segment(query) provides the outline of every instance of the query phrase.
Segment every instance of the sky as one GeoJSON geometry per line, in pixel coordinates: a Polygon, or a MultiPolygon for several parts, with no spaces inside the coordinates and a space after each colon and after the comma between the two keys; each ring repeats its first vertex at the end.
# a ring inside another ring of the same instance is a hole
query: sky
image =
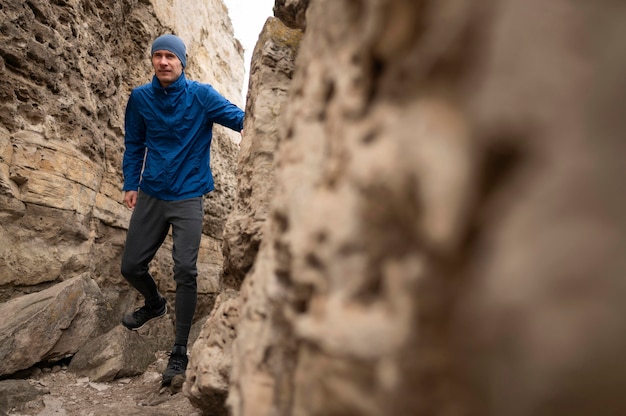
{"type": "Polygon", "coordinates": [[[246,95],[248,82],[251,56],[260,33],[267,18],[273,15],[274,0],[224,0],[229,12],[230,17],[233,25],[235,37],[240,41],[244,49],[244,60],[245,70],[243,90],[243,94],[244,100],[246,95]]]}

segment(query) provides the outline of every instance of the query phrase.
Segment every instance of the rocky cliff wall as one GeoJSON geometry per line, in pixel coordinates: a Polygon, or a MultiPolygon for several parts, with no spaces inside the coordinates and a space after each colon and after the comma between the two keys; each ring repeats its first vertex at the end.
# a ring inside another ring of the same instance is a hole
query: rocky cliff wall
{"type": "MultiPolygon", "coordinates": [[[[270,18],[266,22],[253,52],[246,109],[246,124],[238,161],[237,174],[239,178],[234,206],[225,227],[223,244],[224,262],[222,283],[224,290],[218,297],[215,308],[205,323],[193,348],[185,385],[185,392],[194,405],[213,415],[224,415],[228,413],[225,402],[228,395],[234,396],[238,395],[238,388],[229,384],[234,362],[233,341],[238,333],[250,340],[255,339],[246,346],[262,355],[265,350],[262,346],[270,339],[280,345],[284,340],[269,328],[264,334],[251,326],[234,329],[240,318],[242,301],[260,306],[252,314],[266,316],[264,291],[272,272],[265,269],[255,280],[255,289],[260,293],[239,294],[243,281],[256,263],[261,244],[267,244],[269,235],[265,229],[271,203],[275,193],[275,157],[280,144],[279,125],[277,121],[284,110],[294,70],[294,65],[302,35],[302,30],[289,28],[277,18],[270,18]]],[[[265,398],[259,393],[253,401],[256,411],[263,413],[265,398]]]]}
{"type": "MultiPolygon", "coordinates": [[[[122,312],[133,307],[136,297],[119,273],[120,256],[130,212],[121,202],[124,107],[131,88],[150,81],[152,72],[148,51],[153,38],[165,32],[178,33],[188,45],[188,77],[213,85],[236,104],[242,105],[243,51],[238,41],[234,40],[232,27],[222,0],[185,2],[124,0],[113,2],[68,0],[48,1],[33,0],[25,1],[0,0],[0,146],[0,302],[5,302],[79,276],[96,281],[108,307],[109,327],[118,323],[122,312]]],[[[218,127],[214,136],[212,161],[217,190],[207,197],[202,244],[199,260],[199,287],[201,298],[197,316],[207,314],[218,291],[222,263],[221,238],[227,213],[232,209],[238,134],[218,127]]],[[[153,272],[161,288],[171,296],[175,286],[171,276],[171,243],[169,239],[154,261],[153,272]]]]}
{"type": "MultiPolygon", "coordinates": [[[[184,394],[208,414],[262,415],[569,415],[626,414],[620,388],[626,377],[621,353],[626,345],[625,224],[623,117],[626,61],[621,40],[626,36],[625,5],[611,0],[588,2],[521,0],[486,1],[419,0],[276,0],[276,18],[268,21],[256,49],[246,107],[249,115],[234,182],[235,145],[219,130],[216,139],[218,191],[209,197],[201,264],[201,291],[208,299],[224,287],[193,348],[184,394]]],[[[75,352],[68,338],[93,340],[76,361],[77,371],[109,380],[132,368],[130,364],[103,365],[94,374],[82,368],[102,345],[115,339],[146,361],[152,352],[140,350],[134,333],[112,330],[97,338],[81,332],[83,322],[103,322],[103,303],[119,309],[135,302],[117,272],[128,212],[120,205],[121,113],[129,89],[150,77],[147,50],[151,37],[179,26],[198,57],[212,35],[197,30],[196,16],[172,2],[28,2],[0,1],[0,66],[5,76],[0,82],[0,277],[4,315],[0,371],[11,372],[37,360],[25,346],[38,334],[51,333],[38,357],[75,352]]],[[[155,275],[166,288],[169,263],[166,246],[155,263],[155,275]]],[[[191,73],[221,83],[225,67],[199,66],[191,73]]],[[[220,19],[221,4],[203,1],[193,12],[215,11],[208,19],[220,19]]],[[[221,58],[241,56],[237,43],[220,43],[221,58]]],[[[99,360],[129,356],[119,352],[99,360]]],[[[119,317],[119,311],[105,310],[107,316],[119,317]]]]}
{"type": "MultiPolygon", "coordinates": [[[[231,372],[227,403],[233,415],[585,415],[626,413],[626,406],[619,388],[626,378],[622,355],[626,342],[625,296],[626,200],[623,190],[626,119],[620,114],[626,95],[624,45],[618,41],[626,35],[626,7],[617,1],[586,2],[523,0],[484,1],[344,0],[277,0],[275,11],[289,26],[306,28],[290,78],[277,69],[274,79],[289,90],[276,121],[277,138],[258,133],[255,120],[248,120],[240,162],[273,168],[254,170],[242,165],[237,207],[226,228],[250,234],[244,240],[227,239],[231,281],[243,281],[239,297],[225,296],[194,347],[186,392],[195,399],[227,389],[225,382],[209,376],[231,372]],[[271,197],[258,198],[253,191],[262,178],[272,178],[271,197]],[[276,147],[272,161],[262,149],[276,147]]],[[[268,25],[257,50],[272,50],[256,57],[275,69],[279,42],[268,40],[276,26],[268,25]]],[[[265,83],[251,83],[250,98],[263,95],[265,83]]]]}

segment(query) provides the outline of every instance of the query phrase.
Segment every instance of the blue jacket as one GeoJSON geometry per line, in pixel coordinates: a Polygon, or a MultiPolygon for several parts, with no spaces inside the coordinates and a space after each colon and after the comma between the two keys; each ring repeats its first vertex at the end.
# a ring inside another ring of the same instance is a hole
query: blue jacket
{"type": "Polygon", "coordinates": [[[222,96],[210,85],[188,80],[183,72],[176,81],[166,88],[162,87],[155,75],[152,82],[133,89],[128,100],[125,116],[125,151],[123,161],[124,191],[140,189],[152,197],[164,200],[180,200],[204,195],[214,189],[214,183],[210,165],[210,149],[213,123],[218,123],[236,131],[241,131],[243,127],[244,112],[222,96]]]}

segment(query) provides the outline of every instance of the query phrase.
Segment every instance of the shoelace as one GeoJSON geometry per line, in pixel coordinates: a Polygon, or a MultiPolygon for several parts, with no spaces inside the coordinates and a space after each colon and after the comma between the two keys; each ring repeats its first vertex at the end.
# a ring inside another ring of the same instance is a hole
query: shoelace
{"type": "Polygon", "coordinates": [[[141,319],[145,318],[150,315],[150,312],[146,306],[144,306],[137,309],[133,312],[133,316],[138,320],[143,320],[141,319]]]}
{"type": "Polygon", "coordinates": [[[186,357],[181,355],[171,355],[169,360],[168,367],[176,371],[182,371],[183,368],[185,364],[186,357]]]}

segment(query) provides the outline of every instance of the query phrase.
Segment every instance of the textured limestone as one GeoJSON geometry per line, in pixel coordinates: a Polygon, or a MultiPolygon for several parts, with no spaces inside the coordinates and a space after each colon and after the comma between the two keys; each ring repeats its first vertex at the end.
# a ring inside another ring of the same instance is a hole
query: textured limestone
{"type": "MultiPolygon", "coordinates": [[[[239,321],[241,300],[238,296],[230,295],[223,302],[219,300],[234,289],[239,289],[243,278],[254,262],[263,236],[263,228],[267,218],[274,187],[274,154],[279,145],[278,141],[277,120],[287,96],[295,59],[302,32],[288,28],[276,18],[269,18],[263,29],[253,53],[246,111],[247,121],[241,147],[237,172],[238,177],[247,179],[238,183],[235,207],[225,227],[223,248],[225,257],[223,286],[227,290],[221,294],[211,316],[206,322],[193,350],[184,391],[194,404],[212,414],[227,413],[224,404],[228,392],[231,367],[232,342],[235,336],[234,325],[239,321]]],[[[258,334],[254,328],[240,329],[240,336],[256,337],[259,342],[270,334],[258,334]]],[[[250,297],[262,304],[266,302],[265,297],[242,294],[242,299],[250,303],[250,297]]],[[[263,405],[260,396],[254,399],[255,409],[259,410],[263,405]]],[[[255,288],[263,292],[263,281],[255,288]]]]}
{"type": "MultiPolygon", "coordinates": [[[[230,377],[227,403],[233,415],[507,415],[516,416],[626,414],[620,386],[626,383],[622,354],[626,346],[625,279],[626,199],[623,194],[626,67],[622,41],[626,35],[626,6],[611,0],[588,2],[521,0],[485,1],[422,0],[276,1],[276,14],[293,27],[306,28],[291,77],[292,45],[278,31],[258,44],[247,105],[250,110],[235,185],[233,169],[237,148],[226,135],[216,134],[218,192],[208,197],[201,272],[212,276],[199,284],[208,299],[224,286],[241,290],[223,294],[193,349],[186,393],[205,411],[222,412],[226,381],[230,377]],[[232,206],[236,210],[226,225],[223,281],[218,281],[222,266],[221,229],[232,206]]],[[[0,299],[18,298],[14,283],[25,293],[88,269],[100,284],[103,295],[119,310],[134,303],[129,291],[119,297],[117,268],[127,214],[119,202],[122,108],[130,87],[148,79],[149,67],[136,63],[146,54],[150,38],[166,30],[160,19],[170,14],[195,49],[216,35],[198,28],[196,15],[186,16],[178,3],[128,1],[77,6],[72,2],[0,2],[0,67],[5,75],[0,84],[0,299]]],[[[171,290],[168,245],[156,259],[155,272],[161,286],[171,290]]],[[[227,66],[206,72],[218,83],[227,66]]],[[[208,6],[193,3],[197,15],[208,6]]],[[[272,19],[265,28],[281,27],[272,19]]]]}
{"type": "MultiPolygon", "coordinates": [[[[228,402],[234,415],[595,415],[600,408],[621,415],[626,409],[618,386],[626,381],[626,370],[621,355],[626,345],[625,280],[626,199],[623,190],[626,119],[619,113],[624,107],[626,58],[619,40],[625,35],[626,6],[614,1],[587,2],[506,0],[501,2],[381,0],[351,1],[319,0],[310,4],[289,95],[282,109],[273,175],[275,184],[259,250],[241,285],[241,317],[233,347],[233,368],[228,402]]],[[[239,179],[244,183],[259,180],[248,174],[239,179]]]]}
{"type": "Polygon", "coordinates": [[[222,245],[225,259],[223,282],[224,287],[238,289],[245,275],[253,264],[262,238],[262,229],[269,212],[269,205],[274,193],[274,169],[275,154],[279,145],[278,126],[277,120],[287,96],[302,31],[289,29],[278,18],[269,18],[262,31],[252,56],[246,113],[245,139],[241,142],[236,176],[247,180],[239,181],[233,210],[224,229],[224,240],[222,245]]]}
{"type": "Polygon", "coordinates": [[[16,298],[0,305],[0,313],[3,319],[0,325],[0,332],[4,335],[0,341],[0,375],[9,375],[19,370],[26,369],[41,361],[59,359],[74,354],[90,339],[102,330],[102,325],[108,312],[103,296],[94,280],[85,275],[69,279],[46,290],[16,298]]]}

